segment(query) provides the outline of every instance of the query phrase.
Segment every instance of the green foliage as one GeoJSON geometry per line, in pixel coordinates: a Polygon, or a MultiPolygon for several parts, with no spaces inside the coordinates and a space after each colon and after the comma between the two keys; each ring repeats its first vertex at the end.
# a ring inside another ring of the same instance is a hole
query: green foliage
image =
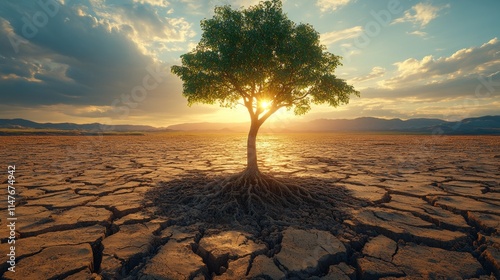
{"type": "Polygon", "coordinates": [[[294,110],[297,115],[306,114],[311,108],[311,103],[318,104],[326,103],[334,107],[348,103],[351,94],[360,95],[357,91],[343,80],[336,77],[334,73],[336,67],[340,65],[340,57],[326,51],[326,47],[320,44],[320,36],[310,24],[295,24],[283,13],[281,0],[270,0],[242,10],[234,10],[229,6],[216,7],[214,18],[202,20],[201,25],[203,33],[200,41],[194,50],[181,56],[183,66],[173,66],[171,71],[183,80],[183,95],[187,98],[189,105],[196,103],[219,104],[224,107],[233,107],[242,102],[247,108],[253,121],[257,120],[261,124],[273,113],[283,107],[294,110]],[[263,100],[271,102],[271,108],[260,108],[258,104],[263,100]]]}

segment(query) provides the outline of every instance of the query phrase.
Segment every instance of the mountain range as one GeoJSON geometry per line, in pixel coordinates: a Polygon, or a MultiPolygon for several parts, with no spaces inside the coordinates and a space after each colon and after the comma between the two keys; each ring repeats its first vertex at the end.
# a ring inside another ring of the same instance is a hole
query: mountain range
{"type": "Polygon", "coordinates": [[[143,125],[109,125],[97,123],[84,124],[66,123],[39,123],[23,119],[18,118],[16,119],[0,119],[0,128],[15,129],[29,129],[72,130],[91,132],[148,132],[161,130],[160,128],[156,128],[151,126],[143,125]]]}
{"type": "MultiPolygon", "coordinates": [[[[306,122],[302,122],[265,125],[262,127],[262,131],[267,132],[391,132],[433,134],[489,134],[500,135],[500,116],[484,116],[475,118],[467,118],[460,121],[446,121],[438,119],[430,119],[422,118],[405,120],[397,119],[384,119],[369,117],[365,117],[353,119],[318,119],[306,122]]],[[[178,131],[235,131],[244,132],[248,131],[249,123],[187,123],[170,126],[167,128],[178,131]]]]}
{"type": "MultiPolygon", "coordinates": [[[[479,134],[500,135],[500,115],[498,116],[487,116],[472,118],[467,118],[460,121],[446,121],[438,119],[430,119],[422,118],[405,120],[397,119],[385,119],[366,117],[351,119],[319,119],[303,122],[263,125],[262,132],[380,132],[437,134],[479,134]]],[[[0,126],[4,131],[12,129],[17,131],[28,130],[36,134],[37,130],[52,130],[91,133],[114,132],[126,133],[135,132],[184,131],[227,132],[248,132],[249,123],[190,123],[174,125],[164,128],[142,125],[108,125],[97,123],[86,124],[64,123],[39,123],[23,119],[0,119],[0,126]]]]}

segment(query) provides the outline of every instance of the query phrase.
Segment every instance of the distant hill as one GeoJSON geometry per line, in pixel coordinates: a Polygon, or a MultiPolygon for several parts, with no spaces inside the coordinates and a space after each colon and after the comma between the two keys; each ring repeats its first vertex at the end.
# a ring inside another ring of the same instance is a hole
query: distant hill
{"type": "Polygon", "coordinates": [[[249,123],[213,123],[203,122],[201,123],[187,123],[168,126],[167,128],[172,130],[181,131],[194,131],[215,132],[219,131],[222,132],[226,131],[229,132],[237,132],[244,131],[248,130],[249,123]]]}
{"type": "Polygon", "coordinates": [[[429,128],[440,125],[445,124],[446,121],[435,119],[412,119],[404,121],[400,119],[382,119],[370,117],[362,117],[364,118],[350,119],[352,120],[344,119],[335,119],[337,120],[324,119],[314,120],[293,128],[294,130],[313,131],[317,132],[332,131],[408,131],[419,130],[425,128],[429,128]]]}
{"type": "MultiPolygon", "coordinates": [[[[384,119],[369,117],[365,117],[353,119],[319,119],[306,122],[300,122],[289,124],[286,128],[272,129],[264,125],[263,131],[284,132],[395,132],[418,133],[431,134],[431,133],[458,134],[485,134],[500,135],[500,116],[483,116],[485,117],[470,118],[455,122],[450,122],[438,119],[430,119],[422,118],[405,120],[397,119],[384,119]]],[[[169,126],[168,129],[183,131],[225,131],[246,132],[248,129],[248,123],[188,123],[169,126]]]]}
{"type": "Polygon", "coordinates": [[[104,132],[108,131],[113,132],[148,132],[162,130],[162,128],[158,128],[150,126],[142,125],[108,125],[97,123],[86,124],[64,123],[38,123],[23,119],[0,119],[0,128],[25,129],[40,129],[63,130],[76,130],[90,132],[104,132]]]}
{"type": "Polygon", "coordinates": [[[437,126],[446,134],[493,134],[500,135],[500,116],[483,116],[485,117],[471,118],[464,119],[459,122],[448,122],[437,126]]]}
{"type": "MultiPolygon", "coordinates": [[[[319,119],[306,122],[292,123],[280,128],[263,127],[261,131],[282,132],[383,132],[406,133],[420,133],[424,134],[441,133],[450,135],[457,134],[477,134],[500,135],[500,116],[485,116],[474,118],[468,118],[461,121],[451,122],[438,119],[427,119],[423,118],[406,120],[396,119],[382,119],[370,117],[365,117],[354,119],[319,119]]],[[[105,132],[110,133],[118,132],[123,133],[138,132],[183,131],[226,132],[247,132],[249,123],[189,123],[173,125],[166,128],[159,128],[142,125],[108,125],[96,123],[88,124],[60,123],[38,123],[23,119],[0,119],[0,128],[25,132],[19,134],[45,134],[41,130],[75,131],[71,134],[79,135],[84,134],[93,134],[105,132]],[[36,133],[29,132],[31,129],[40,132],[36,133]]]]}

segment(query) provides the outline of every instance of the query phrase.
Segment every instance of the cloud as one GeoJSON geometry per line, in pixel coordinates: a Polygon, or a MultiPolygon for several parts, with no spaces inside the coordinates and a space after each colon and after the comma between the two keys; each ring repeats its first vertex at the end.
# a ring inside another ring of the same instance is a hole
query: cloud
{"type": "Polygon", "coordinates": [[[445,8],[449,8],[450,6],[449,4],[441,7],[434,6],[428,3],[418,3],[409,10],[405,11],[404,16],[400,18],[395,19],[392,23],[399,23],[410,22],[415,25],[419,25],[421,29],[438,17],[438,12],[445,8]]]}
{"type": "Polygon", "coordinates": [[[355,2],[352,0],[318,0],[316,3],[322,13],[329,12],[333,12],[339,9],[344,6],[348,5],[351,2],[355,2]]]}
{"type": "MultiPolygon", "coordinates": [[[[213,0],[215,3],[220,2],[228,4],[231,4],[234,8],[238,8],[243,7],[247,8],[247,7],[259,4],[262,0],[231,0],[233,1],[227,0],[213,0]]],[[[216,4],[219,5],[221,4],[216,4]]],[[[284,0],[283,2],[285,2],[284,0]]]]}
{"type": "Polygon", "coordinates": [[[499,97],[500,87],[500,71],[491,74],[482,76],[476,75],[472,75],[465,77],[450,79],[432,83],[408,84],[403,84],[398,87],[387,88],[383,86],[368,88],[362,90],[362,97],[367,98],[377,97],[381,98],[385,98],[393,100],[409,100],[410,97],[412,103],[419,102],[442,102],[465,99],[476,99],[491,100],[499,97]]]}
{"type": "Polygon", "coordinates": [[[203,1],[191,0],[179,0],[179,1],[189,13],[194,14],[202,14],[204,9],[203,1]]]}
{"type": "MultiPolygon", "coordinates": [[[[170,72],[165,63],[143,53],[136,43],[130,39],[127,28],[112,27],[108,21],[96,15],[90,7],[86,13],[80,13],[80,8],[75,6],[61,5],[56,15],[49,17],[45,25],[38,28],[36,34],[18,45],[17,52],[9,42],[14,36],[23,37],[26,24],[24,13],[31,15],[41,10],[35,1],[21,1],[13,3],[3,1],[0,6],[0,95],[3,105],[18,107],[60,106],[65,105],[75,106],[79,108],[102,108],[94,112],[95,116],[103,115],[103,108],[108,108],[114,103],[122,106],[127,100],[122,98],[130,95],[136,87],[144,84],[144,80],[150,85],[158,81],[155,87],[149,86],[148,95],[150,100],[155,95],[162,96],[161,103],[166,111],[175,110],[177,104],[164,102],[171,95],[180,95],[180,84],[174,76],[162,74],[170,72]]],[[[130,110],[134,109],[130,104],[130,110]]]]}
{"type": "Polygon", "coordinates": [[[418,30],[414,30],[416,31],[408,32],[408,34],[419,36],[421,37],[425,37],[429,34],[426,32],[420,31],[418,30]]]}
{"type": "Polygon", "coordinates": [[[500,42],[497,38],[493,38],[488,42],[478,47],[465,48],[457,51],[449,57],[434,58],[432,55],[426,56],[420,60],[412,58],[393,64],[398,68],[395,76],[382,82],[384,86],[390,88],[398,88],[412,86],[419,84],[433,84],[440,83],[451,80],[460,80],[472,76],[487,76],[493,74],[500,69],[500,42]]]}
{"type": "Polygon", "coordinates": [[[229,5],[234,9],[247,8],[258,4],[263,0],[212,0],[208,1],[190,0],[176,0],[183,6],[179,6],[179,8],[184,10],[187,13],[193,15],[213,15],[214,8],[217,6],[222,6],[229,5]]]}
{"type": "Polygon", "coordinates": [[[448,120],[459,120],[474,116],[497,115],[500,102],[498,98],[500,89],[500,72],[484,79],[490,81],[490,77],[495,85],[495,91],[488,93],[487,86],[481,87],[481,95],[476,95],[476,89],[481,85],[481,81],[475,76],[464,80],[448,81],[441,84],[426,85],[397,89],[370,88],[361,90],[361,98],[353,98],[349,104],[333,110],[325,106],[324,110],[316,108],[307,117],[308,119],[327,118],[356,118],[362,116],[388,118],[438,118],[448,120]]]}
{"type": "Polygon", "coordinates": [[[143,4],[148,4],[152,6],[166,7],[170,6],[170,3],[168,1],[164,0],[133,0],[133,2],[143,4]]]}
{"type": "Polygon", "coordinates": [[[218,110],[217,106],[189,108],[182,94],[182,82],[170,73],[169,64],[178,61],[178,55],[193,46],[193,20],[184,17],[178,12],[172,14],[172,9],[179,8],[166,1],[109,0],[72,0],[58,6],[58,11],[38,28],[33,36],[25,39],[26,20],[31,22],[31,15],[41,11],[38,1],[0,1],[0,79],[1,117],[22,117],[43,121],[59,121],[119,123],[148,123],[158,125],[185,120],[195,121],[200,116],[214,115],[218,110]],[[18,42],[15,49],[11,43],[12,39],[18,42]]]}
{"type": "Polygon", "coordinates": [[[350,28],[342,30],[337,31],[333,31],[321,34],[321,43],[328,46],[336,42],[350,39],[358,37],[363,31],[363,30],[362,26],[355,26],[350,28]]]}
{"type": "MultiPolygon", "coordinates": [[[[356,101],[355,106],[347,106],[348,111],[339,113],[351,116],[369,116],[410,118],[421,117],[433,117],[451,120],[457,120],[473,116],[488,115],[497,115],[500,92],[500,42],[496,37],[479,46],[461,49],[448,56],[436,58],[430,55],[421,59],[411,58],[393,64],[397,67],[395,73],[384,73],[391,78],[377,82],[378,86],[361,89],[361,102],[356,101]]],[[[353,80],[363,81],[370,78],[383,75],[382,69],[373,68],[370,74],[353,80]]]]}
{"type": "MultiPolygon", "coordinates": [[[[169,2],[163,1],[125,0],[114,2],[110,0],[99,2],[94,0],[90,6],[86,7],[87,12],[80,12],[92,18],[97,22],[108,27],[109,30],[115,29],[119,30],[135,43],[142,52],[147,55],[158,56],[163,52],[175,49],[182,49],[187,51],[188,41],[196,35],[191,24],[183,17],[171,17],[172,7],[169,2]]],[[[191,0],[182,0],[183,2],[187,1],[191,3],[191,0]]]]}
{"type": "Polygon", "coordinates": [[[379,78],[385,75],[386,71],[386,69],[381,67],[373,67],[371,71],[368,75],[354,78],[353,77],[352,81],[359,82],[361,82],[374,79],[379,78]]]}

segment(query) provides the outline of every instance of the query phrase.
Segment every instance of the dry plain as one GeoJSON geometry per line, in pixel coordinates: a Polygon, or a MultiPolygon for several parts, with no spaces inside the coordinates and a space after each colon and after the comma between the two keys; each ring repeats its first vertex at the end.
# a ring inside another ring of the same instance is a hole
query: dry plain
{"type": "MultiPolygon", "coordinates": [[[[200,220],[192,224],[180,224],[175,218],[161,215],[148,194],[155,192],[161,182],[178,180],[189,174],[204,174],[208,176],[225,176],[238,172],[244,167],[246,134],[166,133],[141,136],[68,136],[12,136],[0,138],[3,198],[0,205],[1,273],[3,279],[449,279],[494,279],[500,275],[500,138],[484,136],[375,135],[363,134],[263,134],[258,136],[258,155],[262,171],[289,178],[316,178],[344,191],[348,198],[339,210],[343,213],[336,224],[315,228],[305,224],[271,225],[258,234],[230,225],[214,228],[200,220]],[[8,271],[10,247],[7,195],[7,165],[15,165],[16,188],[15,227],[15,272],[8,271]]],[[[322,218],[308,212],[304,219],[311,220],[322,218]]]]}

